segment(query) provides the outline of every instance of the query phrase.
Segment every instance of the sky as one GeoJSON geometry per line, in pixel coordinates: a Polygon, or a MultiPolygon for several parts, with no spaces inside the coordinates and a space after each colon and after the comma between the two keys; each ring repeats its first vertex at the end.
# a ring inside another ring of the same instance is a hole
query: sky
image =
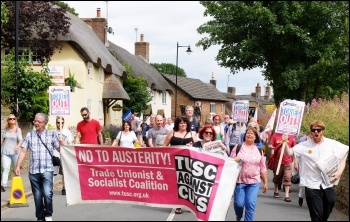
{"type": "Polygon", "coordinates": [[[261,94],[264,95],[267,83],[261,73],[261,69],[243,70],[233,75],[228,68],[220,67],[215,60],[215,58],[221,46],[212,46],[208,49],[204,51],[202,47],[196,47],[195,44],[206,35],[202,35],[197,32],[197,28],[201,25],[210,20],[210,18],[204,16],[204,7],[196,1],[105,1],[64,1],[74,8],[81,18],[92,18],[97,16],[97,8],[101,8],[101,17],[108,18],[108,26],[113,29],[114,34],[108,34],[108,40],[134,54],[135,47],[134,44],[140,41],[140,35],[144,34],[144,41],[149,43],[149,63],[169,63],[176,64],[176,57],[177,43],[181,46],[186,46],[190,45],[192,52],[189,56],[186,52],[187,47],[178,47],[178,66],[184,69],[188,78],[200,79],[205,83],[209,83],[213,74],[216,81],[216,86],[219,91],[223,92],[227,92],[227,87],[236,87],[236,95],[247,95],[255,92],[255,88],[258,82],[261,87],[261,94]]]}

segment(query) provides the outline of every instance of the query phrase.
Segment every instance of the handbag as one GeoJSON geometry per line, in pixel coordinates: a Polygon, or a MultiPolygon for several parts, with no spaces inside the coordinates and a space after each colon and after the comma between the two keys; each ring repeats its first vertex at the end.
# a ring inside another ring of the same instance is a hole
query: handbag
{"type": "Polygon", "coordinates": [[[276,160],[275,155],[271,156],[268,162],[267,167],[268,169],[273,170],[274,170],[274,168],[276,160]]]}
{"type": "Polygon", "coordinates": [[[50,155],[52,158],[53,167],[54,166],[60,166],[61,162],[60,163],[60,158],[52,155],[48,148],[47,148],[46,144],[44,144],[40,136],[39,135],[38,133],[37,135],[42,143],[48,151],[50,155]]]}
{"type": "Polygon", "coordinates": [[[300,182],[300,177],[299,173],[296,174],[291,177],[291,182],[294,184],[299,184],[300,182]]]}

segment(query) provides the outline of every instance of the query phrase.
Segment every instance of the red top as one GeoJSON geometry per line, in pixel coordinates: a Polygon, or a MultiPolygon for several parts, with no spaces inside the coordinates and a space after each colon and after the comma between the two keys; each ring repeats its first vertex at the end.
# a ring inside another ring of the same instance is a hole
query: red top
{"type": "MultiPolygon", "coordinates": [[[[278,133],[274,133],[271,138],[270,143],[274,148],[275,158],[276,156],[278,161],[279,160],[281,151],[282,151],[282,135],[284,134],[278,133]],[[278,149],[278,153],[276,153],[277,151],[278,149]]],[[[291,148],[296,145],[295,136],[293,135],[288,135],[288,144],[289,148],[291,148]]],[[[291,163],[293,160],[292,156],[288,156],[284,155],[282,159],[282,163],[280,164],[284,164],[291,163]]]]}
{"type": "Polygon", "coordinates": [[[98,144],[98,134],[101,130],[101,128],[100,123],[96,120],[92,119],[88,122],[87,122],[84,120],[80,121],[77,125],[77,133],[78,131],[81,135],[80,142],[82,144],[98,144]]]}

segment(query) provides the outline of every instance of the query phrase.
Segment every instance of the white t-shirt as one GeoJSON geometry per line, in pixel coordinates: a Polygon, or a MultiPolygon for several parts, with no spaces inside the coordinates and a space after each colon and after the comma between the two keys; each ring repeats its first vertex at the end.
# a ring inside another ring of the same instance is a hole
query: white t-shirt
{"type": "Polygon", "coordinates": [[[133,142],[136,140],[137,140],[136,134],[132,131],[131,130],[127,136],[123,131],[120,131],[117,136],[116,138],[120,140],[120,147],[127,147],[134,148],[134,146],[133,142]]]}
{"type": "MultiPolygon", "coordinates": [[[[347,155],[350,147],[332,139],[324,138],[322,142],[318,144],[314,143],[312,139],[306,141],[298,144],[293,147],[294,154],[294,158],[298,158],[299,162],[300,186],[304,186],[313,189],[320,189],[320,185],[321,183],[323,188],[327,188],[327,187],[323,182],[320,169],[316,166],[316,162],[322,159],[331,155],[335,155],[339,160],[339,162],[347,155]]],[[[334,185],[332,184],[328,186],[328,187],[332,187],[334,185]]]]}

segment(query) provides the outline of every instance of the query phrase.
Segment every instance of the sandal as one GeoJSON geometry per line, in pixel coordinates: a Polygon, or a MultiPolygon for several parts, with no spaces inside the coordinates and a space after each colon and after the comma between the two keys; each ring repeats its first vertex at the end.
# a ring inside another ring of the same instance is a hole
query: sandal
{"type": "Polygon", "coordinates": [[[290,197],[286,197],[284,200],[286,201],[284,202],[291,202],[291,201],[290,197]]]}
{"type": "Polygon", "coordinates": [[[175,213],[176,214],[182,214],[182,209],[180,208],[176,208],[175,213]]]}
{"type": "Polygon", "coordinates": [[[278,192],[274,192],[274,198],[279,198],[280,197],[278,192]]]}

